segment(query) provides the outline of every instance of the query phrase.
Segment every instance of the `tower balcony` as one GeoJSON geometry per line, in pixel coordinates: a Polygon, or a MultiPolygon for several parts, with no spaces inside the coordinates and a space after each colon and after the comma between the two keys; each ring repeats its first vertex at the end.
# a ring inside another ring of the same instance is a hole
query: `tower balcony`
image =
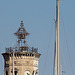
{"type": "MultiPolygon", "coordinates": [[[[18,48],[16,46],[15,48],[15,52],[29,52],[33,53],[34,51],[34,53],[38,53],[38,48],[30,47],[31,48],[23,46],[18,48]]],[[[8,47],[10,48],[6,48],[5,51],[6,53],[13,52],[13,47],[8,47]]]]}

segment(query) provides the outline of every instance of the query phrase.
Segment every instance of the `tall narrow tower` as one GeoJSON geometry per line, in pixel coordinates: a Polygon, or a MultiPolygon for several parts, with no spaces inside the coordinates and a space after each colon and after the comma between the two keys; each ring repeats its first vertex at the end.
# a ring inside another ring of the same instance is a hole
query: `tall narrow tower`
{"type": "MultiPolygon", "coordinates": [[[[17,45],[14,50],[15,50],[14,55],[14,75],[38,75],[38,61],[41,54],[38,53],[38,49],[33,47],[29,47],[26,43],[26,36],[30,35],[29,34],[25,29],[23,26],[24,26],[23,21],[21,21],[21,24],[17,32],[14,33],[17,37],[18,38],[17,43],[17,45]]],[[[10,48],[6,48],[6,52],[2,54],[4,58],[4,75],[13,75],[13,49],[11,46],[10,48]]]]}

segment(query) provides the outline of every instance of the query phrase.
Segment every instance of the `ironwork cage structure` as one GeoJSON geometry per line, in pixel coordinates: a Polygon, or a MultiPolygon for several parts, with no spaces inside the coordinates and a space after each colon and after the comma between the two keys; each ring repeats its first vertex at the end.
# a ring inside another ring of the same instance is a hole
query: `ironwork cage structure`
{"type": "MultiPolygon", "coordinates": [[[[25,51],[38,53],[38,48],[31,47],[26,44],[26,38],[29,34],[24,27],[24,24],[22,20],[19,28],[14,34],[16,37],[17,35],[18,40],[17,41],[17,46],[15,48],[15,52],[18,52],[25,51]]],[[[13,47],[8,47],[10,48],[6,48],[6,53],[9,52],[13,52],[13,47]]]]}

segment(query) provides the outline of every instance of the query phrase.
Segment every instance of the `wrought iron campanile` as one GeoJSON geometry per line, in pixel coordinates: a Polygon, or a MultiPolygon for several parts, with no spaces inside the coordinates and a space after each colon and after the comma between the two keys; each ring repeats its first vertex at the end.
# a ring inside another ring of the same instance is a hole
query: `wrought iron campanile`
{"type": "Polygon", "coordinates": [[[25,41],[27,35],[28,37],[29,34],[25,29],[23,26],[24,26],[23,21],[21,21],[21,24],[17,32],[13,33],[18,37],[18,47],[22,50],[27,50],[28,48],[26,45],[26,39],[25,41]]]}

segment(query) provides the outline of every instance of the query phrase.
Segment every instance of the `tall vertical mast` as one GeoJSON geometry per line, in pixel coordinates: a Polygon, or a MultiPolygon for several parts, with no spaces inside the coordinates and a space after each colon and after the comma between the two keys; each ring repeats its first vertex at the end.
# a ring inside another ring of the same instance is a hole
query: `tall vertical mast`
{"type": "Polygon", "coordinates": [[[55,75],[59,75],[59,58],[60,54],[59,45],[59,0],[56,0],[56,28],[55,26],[56,30],[56,53],[55,66],[56,64],[55,69],[55,75]]]}
{"type": "Polygon", "coordinates": [[[13,47],[13,75],[14,75],[14,51],[15,49],[13,47]]]}

